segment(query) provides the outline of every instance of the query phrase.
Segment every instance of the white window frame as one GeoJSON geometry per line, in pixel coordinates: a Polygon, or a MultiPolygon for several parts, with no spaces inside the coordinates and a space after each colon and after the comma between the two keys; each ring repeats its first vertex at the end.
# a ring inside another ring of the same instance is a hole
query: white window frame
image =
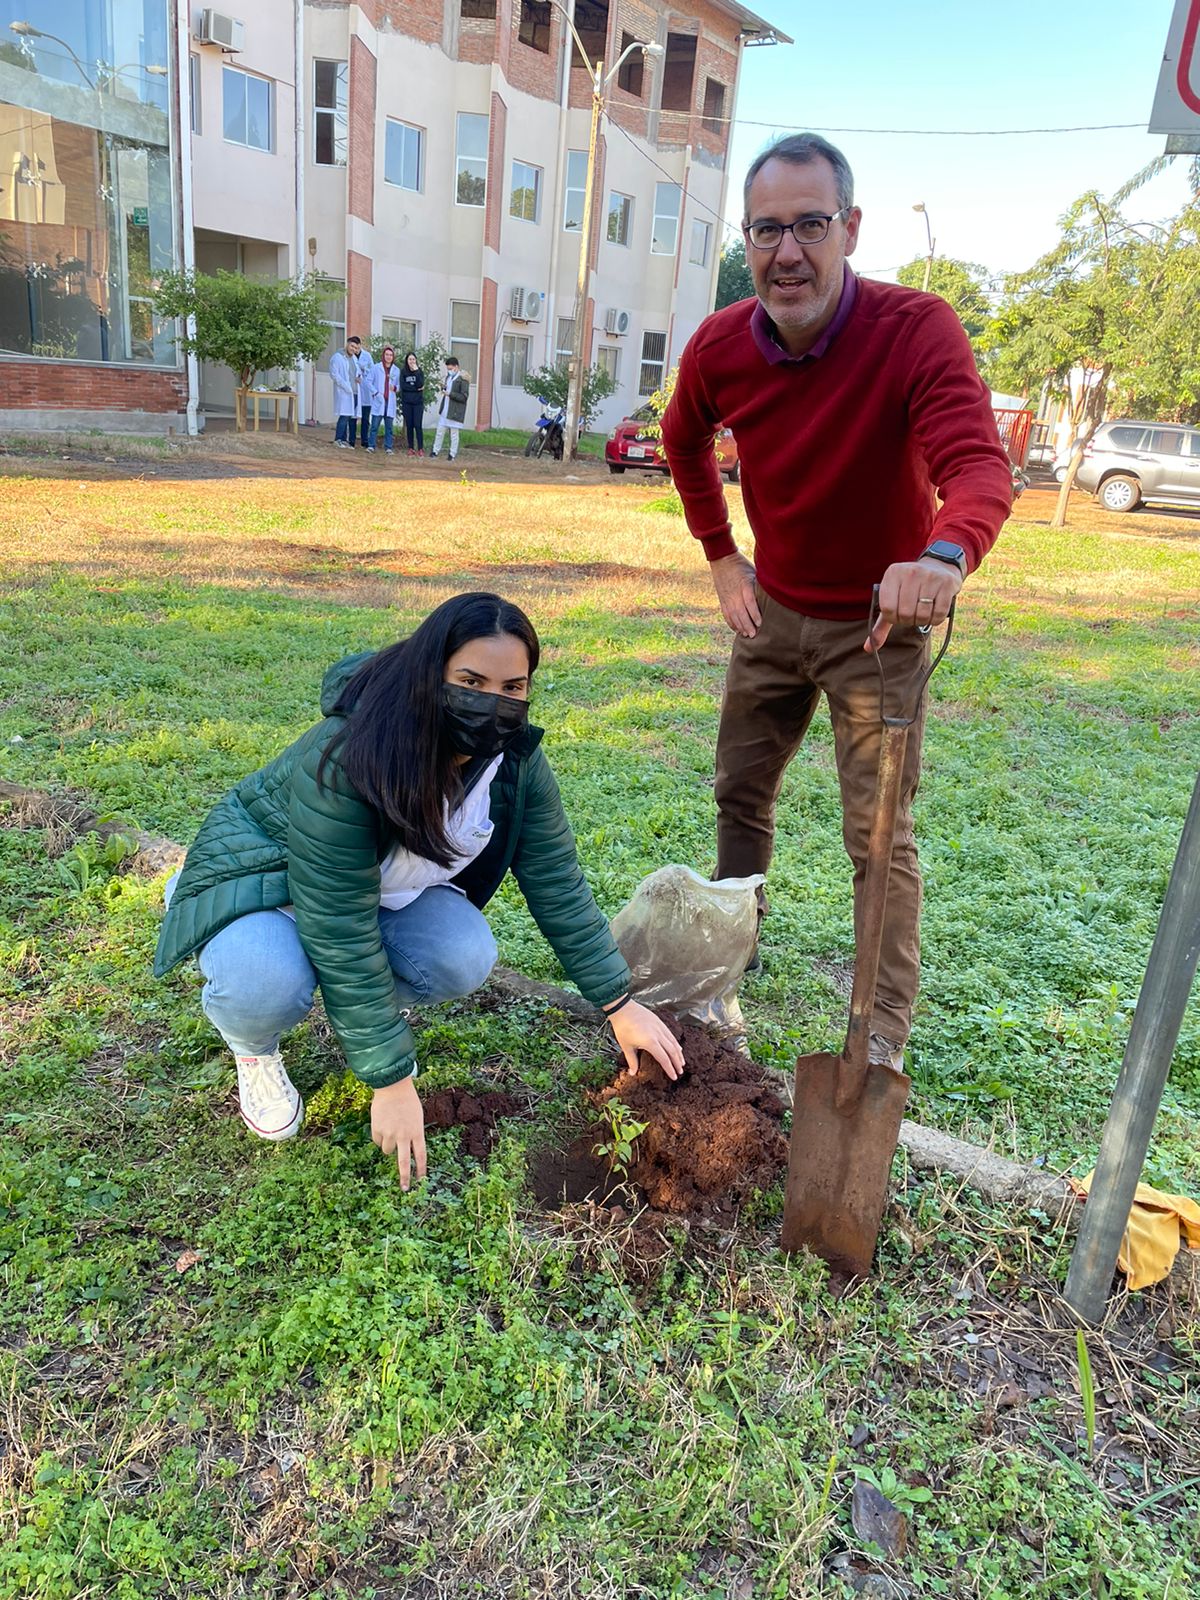
{"type": "Polygon", "coordinates": [[[556,321],[555,338],[555,365],[569,364],[574,358],[575,322],[574,317],[558,317],[556,321]],[[564,342],[564,331],[567,337],[564,342]]]}
{"type": "Polygon", "coordinates": [[[385,342],[390,343],[401,358],[410,350],[416,351],[420,344],[420,323],[414,319],[396,318],[384,316],[381,320],[381,335],[385,342]],[[412,332],[406,337],[404,331],[407,327],[412,332]]]}
{"type": "Polygon", "coordinates": [[[480,209],[486,207],[488,166],[488,147],[490,139],[490,118],[486,113],[456,112],[454,203],[472,209],[480,209]],[[482,157],[462,154],[464,118],[484,125],[484,153],[482,157]],[[465,170],[473,177],[481,176],[472,169],[482,163],[483,193],[478,201],[464,200],[459,197],[459,183],[465,170]]]}
{"type": "Polygon", "coordinates": [[[329,168],[346,167],[348,156],[349,63],[345,59],[314,57],[312,62],[313,124],[313,143],[312,158],[314,166],[329,168]],[[334,105],[324,106],[317,101],[317,81],[318,67],[331,65],[336,68],[334,105]],[[321,161],[318,156],[318,130],[323,126],[321,118],[331,118],[333,161],[321,161]],[[339,139],[339,123],[341,130],[339,139]]]}
{"type": "Polygon", "coordinates": [[[709,265],[712,234],[712,224],[701,219],[693,219],[689,252],[689,262],[704,268],[709,265]],[[697,239],[701,242],[700,254],[697,253],[697,239]]]}
{"type": "Polygon", "coordinates": [[[666,340],[667,336],[665,331],[648,329],[643,331],[640,355],[638,396],[644,398],[662,389],[665,373],[666,349],[666,340]],[[660,357],[647,357],[646,343],[648,339],[658,339],[662,341],[662,353],[660,357]],[[657,367],[657,379],[650,383],[647,376],[648,369],[657,367]]]}
{"type": "Polygon", "coordinates": [[[633,230],[634,197],[612,189],[609,194],[605,234],[607,242],[626,248],[631,246],[633,230]],[[619,211],[625,223],[624,237],[613,237],[612,224],[614,213],[619,211]],[[619,207],[614,207],[614,200],[622,202],[619,207]]]}
{"type": "Polygon", "coordinates": [[[581,234],[583,213],[586,201],[586,187],[588,156],[587,151],[568,150],[565,171],[562,225],[563,231],[581,234]],[[577,196],[578,222],[573,224],[570,220],[573,196],[577,196]],[[578,179],[578,183],[571,183],[573,165],[578,179]]]}
{"type": "Polygon", "coordinates": [[[680,213],[682,202],[682,188],[677,183],[660,181],[656,183],[650,250],[651,255],[675,256],[678,246],[680,213]],[[671,194],[674,199],[674,208],[663,210],[664,202],[669,205],[671,194]]]}
{"type": "Polygon", "coordinates": [[[526,335],[506,333],[502,336],[500,386],[507,388],[523,388],[523,379],[531,371],[532,338],[526,335]],[[514,363],[519,357],[522,370],[519,376],[514,376],[514,363]]]}
{"type": "Polygon", "coordinates": [[[226,63],[222,63],[222,131],[224,142],[263,153],[273,153],[275,146],[275,97],[273,80],[226,63]],[[232,74],[247,82],[264,86],[267,98],[267,145],[252,143],[249,138],[250,124],[248,90],[243,90],[243,102],[245,110],[245,138],[233,138],[228,134],[225,101],[228,78],[232,74]]]}
{"type": "Polygon", "coordinates": [[[481,303],[452,300],[450,304],[449,326],[450,330],[447,353],[453,355],[459,360],[461,369],[470,375],[472,383],[478,375],[478,362],[480,347],[481,303]],[[473,337],[454,333],[456,307],[468,308],[475,313],[474,322],[476,331],[473,337]]]}
{"type": "Polygon", "coordinates": [[[330,303],[340,300],[341,320],[325,315],[322,319],[330,331],[330,342],[326,350],[318,359],[318,371],[327,372],[329,359],[336,350],[343,348],[346,342],[346,285],[344,280],[326,279],[324,282],[323,311],[331,310],[330,303]]]}
{"type": "Polygon", "coordinates": [[[597,350],[597,364],[610,375],[615,382],[619,382],[620,357],[621,353],[619,346],[600,344],[597,350]]]}
{"type": "Polygon", "coordinates": [[[541,219],[541,211],[544,169],[527,162],[514,158],[511,165],[509,213],[514,219],[539,224],[541,219]],[[533,188],[533,217],[526,216],[522,210],[517,210],[514,204],[518,188],[518,169],[522,170],[523,174],[532,175],[532,184],[520,184],[521,189],[533,188]]]}
{"type": "Polygon", "coordinates": [[[390,186],[411,192],[423,193],[425,185],[425,146],[426,130],[418,125],[410,124],[398,118],[386,117],[385,122],[384,161],[384,182],[390,186]],[[415,136],[416,145],[416,182],[411,184],[404,181],[404,170],[408,153],[409,135],[415,136]],[[393,148],[393,130],[396,130],[399,153],[400,177],[389,177],[389,161],[393,148]]]}

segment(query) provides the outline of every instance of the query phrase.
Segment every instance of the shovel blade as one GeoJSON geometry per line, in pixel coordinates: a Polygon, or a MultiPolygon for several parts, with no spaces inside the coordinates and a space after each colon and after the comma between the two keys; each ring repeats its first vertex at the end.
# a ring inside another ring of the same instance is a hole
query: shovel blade
{"type": "Polygon", "coordinates": [[[823,1053],[799,1057],[796,1068],[791,1139],[781,1244],[788,1254],[807,1247],[839,1272],[854,1276],[869,1276],[886,1201],[888,1180],[911,1083],[909,1076],[879,1065],[868,1065],[860,1099],[845,1112],[836,1108],[838,1082],[845,1065],[841,1056],[823,1053]]]}

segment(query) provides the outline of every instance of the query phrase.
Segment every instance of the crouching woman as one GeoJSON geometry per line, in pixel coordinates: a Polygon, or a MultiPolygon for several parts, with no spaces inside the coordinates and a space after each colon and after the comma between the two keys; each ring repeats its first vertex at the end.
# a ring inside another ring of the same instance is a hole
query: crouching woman
{"type": "Polygon", "coordinates": [[[447,600],[407,638],[379,652],[350,657],[329,669],[321,692],[324,719],[264,768],[245,779],[209,813],[169,894],[154,965],[161,976],[195,953],[203,976],[202,1007],[236,1058],[240,1111],[250,1130],[267,1139],[288,1139],[300,1129],[304,1107],[280,1057],[280,1036],[306,1017],[319,984],[327,1015],[353,1073],[372,1087],[371,1136],[384,1152],[396,1154],[403,1189],[426,1172],[423,1114],[415,1086],[417,1064],[407,1011],[468,994],[483,984],[496,959],[496,945],[482,910],[511,869],[538,926],[581,993],[603,1010],[631,1070],[644,1049],[674,1078],[684,1065],[678,1044],[658,1018],[630,998],[628,971],[586,883],[538,729],[528,723],[528,698],[541,647],[525,613],[495,595],[475,592],[447,600]]]}

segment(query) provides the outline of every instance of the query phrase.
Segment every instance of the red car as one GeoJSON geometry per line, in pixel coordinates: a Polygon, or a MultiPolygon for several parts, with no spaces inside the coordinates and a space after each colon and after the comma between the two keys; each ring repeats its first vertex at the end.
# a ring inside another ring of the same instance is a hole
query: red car
{"type": "MultiPolygon", "coordinates": [[[[643,407],[613,428],[605,445],[605,459],[611,473],[622,474],[628,469],[669,472],[660,440],[644,431],[647,424],[654,422],[654,412],[648,407],[643,407]]],[[[724,429],[716,436],[716,448],[720,469],[734,484],[740,480],[740,466],[736,443],[730,430],[724,429]]]]}

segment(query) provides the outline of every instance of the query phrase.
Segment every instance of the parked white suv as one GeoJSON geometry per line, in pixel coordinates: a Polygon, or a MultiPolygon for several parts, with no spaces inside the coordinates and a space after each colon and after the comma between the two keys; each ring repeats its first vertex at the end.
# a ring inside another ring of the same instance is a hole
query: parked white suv
{"type": "MultiPolygon", "coordinates": [[[[1187,506],[1200,510],[1200,429],[1180,425],[1121,420],[1101,423],[1088,446],[1076,478],[1079,487],[1093,493],[1110,512],[1130,512],[1143,502],[1187,506]]],[[[1065,477],[1065,468],[1060,468],[1056,476],[1065,477]]]]}

